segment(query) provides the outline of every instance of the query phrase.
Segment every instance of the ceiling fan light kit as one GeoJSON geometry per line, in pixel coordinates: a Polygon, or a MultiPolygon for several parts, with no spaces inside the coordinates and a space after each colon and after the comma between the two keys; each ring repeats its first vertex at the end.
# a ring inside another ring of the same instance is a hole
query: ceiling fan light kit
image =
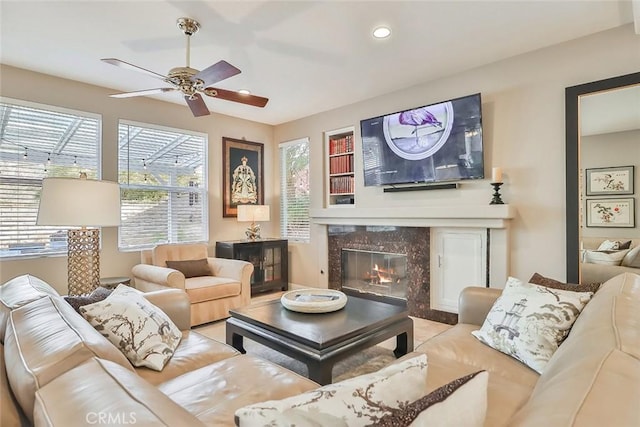
{"type": "Polygon", "coordinates": [[[141,72],[170,84],[173,87],[167,87],[114,94],[109,96],[116,98],[125,98],[158,94],[178,90],[184,95],[184,99],[195,117],[198,117],[211,114],[200,93],[212,97],[258,107],[263,107],[268,103],[268,98],[252,95],[246,93],[211,87],[211,85],[241,73],[239,69],[223,60],[216,63],[200,71],[190,67],[190,37],[198,32],[200,25],[196,20],[184,17],[177,20],[177,27],[187,36],[186,61],[186,66],[172,68],[166,76],[143,68],[115,58],[103,58],[102,61],[118,67],[141,72]]]}

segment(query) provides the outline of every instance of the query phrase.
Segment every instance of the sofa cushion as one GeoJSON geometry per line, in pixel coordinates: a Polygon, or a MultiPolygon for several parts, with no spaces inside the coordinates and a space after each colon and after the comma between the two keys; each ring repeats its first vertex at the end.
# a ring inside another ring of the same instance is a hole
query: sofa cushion
{"type": "Polygon", "coordinates": [[[102,287],[98,287],[88,295],[70,296],[63,296],[63,299],[74,308],[74,310],[80,314],[80,307],[104,300],[112,293],[113,290],[102,287]]]}
{"type": "Polygon", "coordinates": [[[584,261],[588,263],[600,264],[607,265],[612,265],[616,266],[620,265],[623,259],[629,250],[611,250],[601,251],[585,250],[585,256],[584,261]]]}
{"type": "Polygon", "coordinates": [[[144,367],[136,368],[136,372],[143,378],[155,386],[186,373],[227,358],[240,355],[240,353],[230,346],[208,338],[194,331],[184,331],[180,342],[173,355],[161,372],[144,367]]]}
{"type": "Polygon", "coordinates": [[[15,399],[11,391],[6,372],[6,369],[4,361],[4,346],[0,344],[0,422],[0,426],[5,427],[18,427],[22,426],[20,408],[15,399]]]}
{"type": "MultiPolygon", "coordinates": [[[[513,416],[528,400],[536,383],[528,384],[524,381],[518,381],[489,371],[487,396],[488,404],[485,422],[485,426],[498,427],[509,427],[509,421],[513,416]]],[[[427,387],[430,392],[458,378],[478,371],[477,367],[436,355],[428,355],[429,367],[429,372],[427,376],[427,387]]],[[[496,350],[489,349],[495,353],[502,354],[496,350]]],[[[523,367],[521,363],[509,358],[523,367]]],[[[525,367],[529,372],[533,371],[525,367]]],[[[489,348],[482,344],[478,343],[484,347],[489,348]]]]}
{"type": "Polygon", "coordinates": [[[132,372],[106,360],[91,358],[75,368],[56,378],[37,392],[34,413],[35,426],[55,426],[76,427],[92,425],[118,425],[163,426],[203,426],[201,422],[162,393],[155,387],[149,384],[132,372]]]}
{"type": "Polygon", "coordinates": [[[162,244],[152,248],[152,263],[157,266],[166,267],[166,261],[169,260],[173,261],[182,260],[194,260],[208,257],[208,250],[206,244],[162,244]]]}
{"type": "Polygon", "coordinates": [[[43,298],[49,295],[54,296],[58,296],[57,292],[49,285],[45,282],[38,278],[27,274],[16,277],[3,284],[0,288],[0,343],[4,343],[4,338],[7,321],[10,311],[20,307],[38,299],[43,298]]]}
{"type": "Polygon", "coordinates": [[[598,246],[597,250],[599,251],[618,250],[629,249],[631,245],[632,241],[630,240],[621,241],[613,240],[605,240],[598,246]]]}
{"type": "Polygon", "coordinates": [[[244,406],[267,400],[280,399],[296,395],[317,388],[318,384],[293,372],[265,360],[248,355],[235,356],[190,372],[159,385],[159,389],[179,405],[183,407],[207,425],[224,426],[232,425],[235,411],[244,406]]]}
{"type": "Polygon", "coordinates": [[[85,361],[95,356],[115,362],[127,369],[134,370],[122,353],[80,316],[62,298],[47,296],[12,311],[7,326],[4,351],[8,377],[15,397],[27,417],[32,418],[35,392],[55,378],[85,361]]]}
{"type": "Polygon", "coordinates": [[[131,362],[135,367],[145,366],[154,370],[161,371],[173,354],[183,335],[167,315],[144,298],[140,292],[120,283],[109,297],[102,301],[80,307],[80,311],[87,321],[111,341],[131,362]]]}
{"type": "Polygon", "coordinates": [[[471,333],[477,338],[489,346],[514,357],[541,374],[548,361],[568,334],[577,317],[592,296],[592,292],[575,292],[552,289],[537,285],[525,283],[510,276],[502,293],[490,311],[481,329],[471,333]]]}
{"type": "Polygon", "coordinates": [[[543,276],[538,273],[534,273],[534,275],[529,279],[529,283],[530,283],[554,289],[558,289],[571,291],[578,292],[596,292],[600,286],[600,283],[577,284],[560,282],[560,281],[543,276]]]}
{"type": "MultiPolygon", "coordinates": [[[[623,259],[621,263],[622,266],[629,267],[640,268],[640,244],[638,246],[629,250],[623,259]]],[[[640,269],[639,272],[640,274],[640,269]]]]}
{"type": "Polygon", "coordinates": [[[426,394],[427,358],[423,353],[414,357],[389,366],[373,373],[359,376],[343,381],[325,386],[296,396],[281,400],[274,400],[258,403],[241,408],[235,413],[237,426],[246,427],[261,427],[274,424],[284,411],[292,408],[305,411],[309,414],[320,413],[329,414],[347,423],[350,427],[365,426],[378,422],[386,415],[393,414],[426,394]]]}
{"type": "Polygon", "coordinates": [[[185,289],[192,304],[224,298],[236,296],[241,293],[241,283],[233,279],[223,277],[207,276],[190,278],[185,280],[185,289]]]}
{"type": "Polygon", "coordinates": [[[416,348],[415,351],[427,354],[430,362],[438,358],[463,364],[468,368],[456,375],[447,378],[447,381],[437,384],[440,386],[458,377],[480,370],[486,370],[491,374],[490,379],[500,376],[510,381],[519,383],[533,389],[539,377],[537,372],[515,359],[482,343],[472,335],[472,332],[478,330],[478,326],[469,324],[459,324],[428,340],[416,348]]]}
{"type": "Polygon", "coordinates": [[[204,258],[196,260],[180,260],[176,261],[166,260],[166,266],[173,269],[180,271],[184,274],[185,278],[189,278],[203,276],[211,276],[212,274],[208,264],[207,258],[204,258]]]}
{"type": "Polygon", "coordinates": [[[630,402],[640,402],[640,365],[639,360],[618,350],[611,350],[605,354],[579,362],[564,363],[565,371],[549,377],[543,375],[531,398],[512,419],[510,425],[516,427],[531,426],[560,427],[571,426],[590,427],[613,426],[640,426],[640,412],[637,405],[630,402]]]}
{"type": "Polygon", "coordinates": [[[487,393],[488,373],[484,371],[479,371],[454,380],[400,409],[395,413],[382,417],[375,425],[379,427],[399,427],[439,425],[474,427],[484,427],[487,408],[487,393]]]}

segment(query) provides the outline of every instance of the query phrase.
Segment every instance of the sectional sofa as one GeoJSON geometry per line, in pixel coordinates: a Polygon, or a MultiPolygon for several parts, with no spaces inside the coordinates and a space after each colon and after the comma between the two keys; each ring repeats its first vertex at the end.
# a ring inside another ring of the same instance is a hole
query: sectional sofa
{"type": "MultiPolygon", "coordinates": [[[[235,426],[234,413],[241,407],[269,400],[283,399],[316,389],[317,384],[286,369],[249,355],[241,355],[233,348],[190,331],[189,300],[183,291],[171,290],[147,293],[145,297],[155,305],[163,309],[183,332],[182,341],[169,363],[161,372],[132,367],[119,351],[78,314],[46,283],[32,276],[19,276],[0,287],[0,367],[1,425],[83,426],[91,424],[189,426],[235,426]]],[[[487,288],[466,288],[460,297],[459,324],[422,344],[403,359],[425,353],[427,357],[426,391],[431,391],[459,377],[482,370],[488,371],[486,426],[598,427],[608,425],[619,427],[640,425],[640,320],[640,275],[623,274],[604,283],[579,316],[568,337],[552,357],[541,375],[512,358],[483,344],[470,334],[481,325],[501,291],[487,288]]],[[[462,413],[470,409],[466,404],[455,410],[462,413]]],[[[445,418],[438,425],[450,425],[445,418]]]]}

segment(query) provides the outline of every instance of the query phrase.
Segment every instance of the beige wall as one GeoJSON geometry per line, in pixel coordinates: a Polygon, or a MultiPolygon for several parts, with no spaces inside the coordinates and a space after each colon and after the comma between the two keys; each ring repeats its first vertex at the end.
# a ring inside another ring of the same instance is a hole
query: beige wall
{"type": "MultiPolygon", "coordinates": [[[[95,113],[102,115],[102,179],[117,180],[117,124],[119,119],[123,119],[207,133],[209,140],[209,229],[210,251],[212,255],[216,241],[242,238],[247,224],[239,224],[234,218],[222,218],[222,136],[265,143],[265,202],[272,205],[276,199],[271,188],[276,188],[277,172],[273,168],[277,163],[274,157],[278,153],[273,147],[273,126],[258,123],[217,114],[194,119],[187,107],[148,98],[116,99],[107,97],[111,90],[2,65],[0,69],[0,96],[95,113]]],[[[59,256],[24,260],[0,261],[0,283],[18,275],[28,273],[33,274],[49,282],[61,293],[67,293],[66,278],[67,256],[59,256]]],[[[117,228],[104,228],[102,235],[101,272],[102,277],[113,276],[128,276],[132,266],[139,262],[139,252],[119,252],[117,246],[117,228]]],[[[264,235],[275,235],[278,231],[277,223],[262,224],[264,235]]],[[[209,106],[215,109],[215,100],[209,106]]]]}
{"type": "MultiPolygon", "coordinates": [[[[635,35],[631,25],[551,47],[348,106],[277,126],[274,137],[275,143],[308,136],[311,144],[311,192],[313,208],[322,208],[324,199],[323,132],[351,125],[356,127],[356,209],[366,209],[384,206],[410,210],[413,206],[443,205],[462,210],[465,205],[487,204],[492,197],[488,180],[463,184],[460,189],[401,193],[383,193],[381,188],[363,187],[359,123],[363,119],[478,92],[482,93],[485,154],[485,169],[500,165],[504,172],[503,200],[517,208],[517,217],[512,221],[511,254],[511,275],[526,279],[535,271],[561,279],[565,277],[565,126],[564,97],[565,87],[638,71],[640,67],[640,36],[635,35]]],[[[291,282],[309,286],[326,286],[326,248],[325,227],[313,226],[310,244],[291,244],[291,282]]],[[[390,73],[395,66],[411,66],[411,64],[396,64],[388,67],[390,73]]],[[[279,193],[274,179],[274,194],[279,193]]]]}
{"type": "MultiPolygon", "coordinates": [[[[636,219],[634,228],[618,228],[584,227],[580,230],[583,237],[622,238],[640,238],[640,207],[636,196],[640,190],[640,130],[628,131],[581,137],[581,165],[584,177],[584,169],[620,166],[635,166],[634,187],[635,195],[621,195],[619,198],[635,198],[636,219]]],[[[616,196],[605,196],[602,198],[617,198],[616,196]]],[[[596,196],[590,196],[586,199],[599,198],[596,196]]],[[[585,206],[583,201],[583,210],[585,206]]]]}

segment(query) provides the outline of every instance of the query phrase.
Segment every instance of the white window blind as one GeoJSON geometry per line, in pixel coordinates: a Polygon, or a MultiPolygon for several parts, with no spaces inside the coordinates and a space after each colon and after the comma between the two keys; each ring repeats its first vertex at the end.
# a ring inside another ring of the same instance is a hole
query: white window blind
{"type": "Polygon", "coordinates": [[[79,177],[80,172],[86,172],[89,178],[99,179],[101,123],[98,115],[2,98],[0,102],[0,258],[34,256],[67,252],[67,229],[51,226],[37,226],[36,222],[43,177],[79,177]]]}
{"type": "Polygon", "coordinates": [[[207,166],[207,136],[203,134],[149,125],[120,121],[119,126],[119,181],[121,185],[121,225],[119,231],[119,249],[126,250],[150,248],[157,244],[203,242],[208,240],[207,166]]]}
{"type": "Polygon", "coordinates": [[[292,241],[309,242],[310,238],[310,231],[309,208],[310,204],[309,183],[309,138],[305,138],[280,144],[281,184],[281,207],[280,212],[281,236],[292,241]]]}

